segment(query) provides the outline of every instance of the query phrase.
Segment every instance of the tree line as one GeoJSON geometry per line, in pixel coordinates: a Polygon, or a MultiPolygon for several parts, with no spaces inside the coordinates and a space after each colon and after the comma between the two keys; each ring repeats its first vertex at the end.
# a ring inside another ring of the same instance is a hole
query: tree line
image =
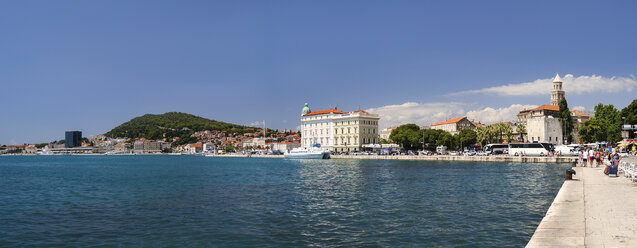
{"type": "Polygon", "coordinates": [[[463,129],[459,132],[453,135],[446,131],[434,129],[424,129],[415,124],[405,124],[398,127],[392,131],[389,137],[390,141],[400,145],[406,150],[417,150],[424,149],[434,151],[437,146],[446,146],[450,149],[457,150],[474,147],[476,145],[483,146],[490,143],[501,143],[505,140],[510,140],[514,139],[512,127],[504,123],[497,123],[484,127],[477,127],[475,131],[470,129],[463,129]]]}
{"type": "MultiPolygon", "coordinates": [[[[637,99],[635,99],[626,107],[620,111],[611,104],[605,105],[601,103],[597,104],[594,108],[594,116],[588,120],[579,128],[578,133],[582,142],[586,143],[599,142],[608,142],[615,143],[622,140],[621,131],[621,126],[625,123],[631,125],[637,125],[637,99]]],[[[629,135],[630,138],[635,138],[635,134],[633,130],[629,135]]]]}

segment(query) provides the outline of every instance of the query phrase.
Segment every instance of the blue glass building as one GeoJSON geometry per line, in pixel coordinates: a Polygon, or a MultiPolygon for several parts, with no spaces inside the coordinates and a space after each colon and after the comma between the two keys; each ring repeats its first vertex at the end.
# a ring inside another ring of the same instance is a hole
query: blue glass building
{"type": "Polygon", "coordinates": [[[66,131],[65,136],[65,147],[68,148],[77,147],[81,146],[82,138],[82,132],[80,131],[66,131]]]}

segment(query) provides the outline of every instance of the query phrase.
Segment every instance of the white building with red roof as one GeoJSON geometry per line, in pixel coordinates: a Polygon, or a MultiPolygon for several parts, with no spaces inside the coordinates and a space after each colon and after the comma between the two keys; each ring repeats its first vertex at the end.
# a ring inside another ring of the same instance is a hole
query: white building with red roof
{"type": "Polygon", "coordinates": [[[363,145],[370,144],[377,144],[379,141],[378,122],[381,118],[376,114],[372,114],[365,111],[360,111],[345,112],[341,111],[336,108],[317,111],[311,111],[307,103],[303,109],[301,119],[301,147],[310,147],[311,144],[320,144],[323,148],[338,152],[345,152],[358,151],[362,149],[363,145]]]}
{"type": "Polygon", "coordinates": [[[454,118],[439,122],[433,124],[430,128],[432,129],[436,129],[446,131],[452,134],[452,135],[457,133],[461,131],[463,129],[475,129],[476,127],[473,122],[469,121],[466,117],[461,117],[457,118],[454,118]]]}

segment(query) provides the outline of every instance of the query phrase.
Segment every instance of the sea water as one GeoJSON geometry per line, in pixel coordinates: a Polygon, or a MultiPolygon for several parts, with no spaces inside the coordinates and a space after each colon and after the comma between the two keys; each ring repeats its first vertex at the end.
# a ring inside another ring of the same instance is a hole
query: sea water
{"type": "Polygon", "coordinates": [[[521,247],[527,243],[562,184],[567,164],[544,164],[367,160],[342,159],[320,160],[295,160],[248,158],[220,158],[188,156],[0,156],[0,247],[86,247],[90,246],[121,247],[302,247],[366,246],[413,247],[521,247]]]}

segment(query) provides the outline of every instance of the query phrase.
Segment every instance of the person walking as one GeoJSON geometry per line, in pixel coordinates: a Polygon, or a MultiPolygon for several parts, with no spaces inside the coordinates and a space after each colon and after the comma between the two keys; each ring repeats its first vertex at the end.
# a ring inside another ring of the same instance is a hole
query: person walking
{"type": "Polygon", "coordinates": [[[583,150],[582,152],[581,150],[582,160],[582,167],[586,167],[587,163],[588,159],[587,161],[588,154],[587,150],[583,150]]]}
{"type": "Polygon", "coordinates": [[[592,169],[592,167],[594,163],[594,152],[592,148],[588,150],[588,159],[589,165],[592,169]]]}
{"type": "Polygon", "coordinates": [[[615,150],[612,156],[612,162],[611,160],[612,164],[613,164],[618,166],[621,160],[621,156],[618,154],[617,150],[615,150]]]}

